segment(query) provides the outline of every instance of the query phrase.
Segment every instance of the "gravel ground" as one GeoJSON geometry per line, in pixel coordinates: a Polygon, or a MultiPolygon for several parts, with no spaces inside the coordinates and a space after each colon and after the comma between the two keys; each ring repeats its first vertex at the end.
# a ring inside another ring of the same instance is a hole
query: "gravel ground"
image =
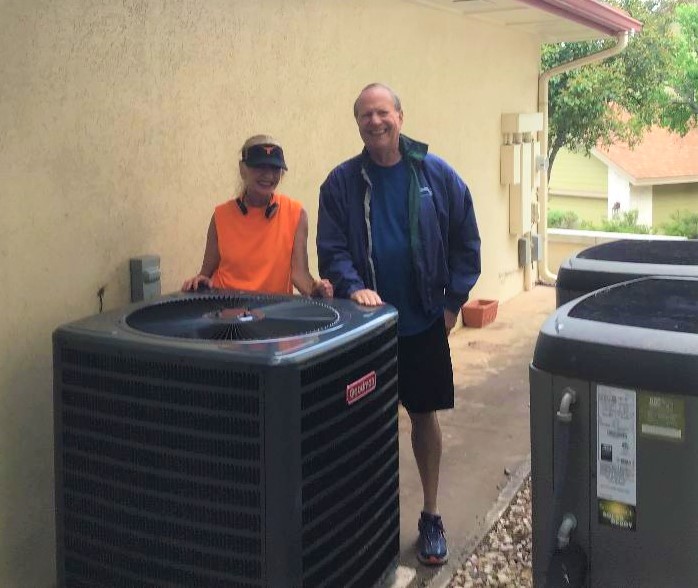
{"type": "Polygon", "coordinates": [[[532,588],[531,556],[532,546],[531,530],[532,526],[531,515],[531,498],[530,477],[527,477],[505,512],[461,568],[457,570],[447,588],[495,587],[500,588],[532,588]]]}

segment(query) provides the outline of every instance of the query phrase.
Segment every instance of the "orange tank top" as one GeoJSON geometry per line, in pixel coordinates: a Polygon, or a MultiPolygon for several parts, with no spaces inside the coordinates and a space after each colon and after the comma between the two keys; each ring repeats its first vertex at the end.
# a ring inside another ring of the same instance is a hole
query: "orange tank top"
{"type": "Polygon", "coordinates": [[[220,263],[212,278],[214,287],[280,294],[290,294],[294,291],[291,276],[291,260],[295,236],[302,208],[300,203],[282,194],[274,194],[273,201],[279,204],[276,214],[269,219],[264,216],[265,208],[248,206],[248,212],[245,216],[233,199],[215,208],[214,219],[217,235],[220,263]]]}

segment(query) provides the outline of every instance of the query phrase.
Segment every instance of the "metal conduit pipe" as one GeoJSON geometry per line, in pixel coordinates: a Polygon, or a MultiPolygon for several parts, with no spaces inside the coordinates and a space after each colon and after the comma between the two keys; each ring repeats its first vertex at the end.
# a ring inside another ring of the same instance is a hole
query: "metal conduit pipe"
{"type": "Polygon", "coordinates": [[[571,422],[572,416],[571,407],[576,401],[576,391],[569,387],[568,387],[563,390],[563,395],[560,403],[560,407],[557,413],[557,417],[559,421],[567,423],[571,422]]]}
{"type": "MultiPolygon", "coordinates": [[[[541,135],[541,154],[547,158],[548,148],[548,132],[549,128],[548,111],[548,94],[549,82],[552,77],[579,67],[606,59],[623,51],[627,46],[629,38],[628,31],[616,35],[617,44],[605,50],[562,64],[542,73],[539,77],[538,98],[538,110],[543,113],[543,127],[541,135]]],[[[548,196],[548,183],[547,170],[543,170],[541,174],[539,193],[539,206],[540,214],[538,231],[542,242],[542,258],[538,265],[538,279],[544,283],[553,284],[558,276],[550,271],[548,265],[548,245],[547,222],[548,196]]]]}
{"type": "MultiPolygon", "coordinates": [[[[530,263],[526,263],[524,267],[524,291],[528,291],[532,290],[534,285],[533,266],[532,262],[530,263]]],[[[526,241],[528,246],[530,247],[532,240],[532,233],[533,232],[529,231],[524,234],[524,238],[526,241]]]]}

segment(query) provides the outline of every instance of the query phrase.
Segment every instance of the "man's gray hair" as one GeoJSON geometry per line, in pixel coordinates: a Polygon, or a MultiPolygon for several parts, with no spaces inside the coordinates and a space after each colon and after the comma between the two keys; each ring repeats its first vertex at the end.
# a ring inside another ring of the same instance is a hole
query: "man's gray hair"
{"type": "Polygon", "coordinates": [[[395,110],[398,112],[402,111],[400,98],[390,87],[382,83],[376,82],[368,85],[363,88],[354,103],[354,117],[357,118],[358,116],[358,106],[359,100],[361,96],[365,91],[376,88],[383,89],[389,92],[392,98],[395,110]]]}

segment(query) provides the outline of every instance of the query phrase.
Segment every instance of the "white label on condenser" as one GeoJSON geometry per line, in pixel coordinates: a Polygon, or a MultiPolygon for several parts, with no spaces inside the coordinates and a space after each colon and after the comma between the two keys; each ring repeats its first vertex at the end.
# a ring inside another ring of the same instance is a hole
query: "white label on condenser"
{"type": "Polygon", "coordinates": [[[636,391],[602,385],[597,385],[597,497],[629,505],[636,506],[636,391]]]}

